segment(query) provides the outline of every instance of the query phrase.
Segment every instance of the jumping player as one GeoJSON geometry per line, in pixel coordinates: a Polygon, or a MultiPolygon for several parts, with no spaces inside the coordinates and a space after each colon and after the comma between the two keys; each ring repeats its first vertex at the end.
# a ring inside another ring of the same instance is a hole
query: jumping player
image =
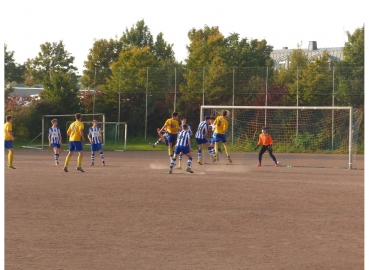
{"type": "Polygon", "coordinates": [[[223,144],[227,157],[229,162],[232,163],[227,147],[226,134],[228,127],[228,122],[225,117],[229,115],[229,111],[225,110],[223,110],[221,115],[216,118],[214,122],[215,130],[214,129],[215,141],[215,148],[217,159],[218,160],[219,160],[218,149],[219,141],[221,140],[223,144]]]}
{"type": "Polygon", "coordinates": [[[179,128],[178,118],[178,114],[177,112],[173,112],[172,114],[172,118],[167,119],[167,120],[164,125],[161,129],[160,132],[163,132],[165,129],[168,133],[168,153],[170,157],[171,160],[173,156],[173,147],[176,145],[178,132],[179,128]]]}
{"type": "Polygon", "coordinates": [[[176,158],[178,154],[182,152],[182,153],[188,157],[188,159],[186,171],[187,172],[193,173],[192,168],[191,170],[192,158],[191,151],[192,151],[190,138],[190,134],[188,131],[188,127],[186,123],[184,126],[183,124],[183,129],[178,135],[178,139],[176,145],[176,146],[173,157],[170,164],[169,173],[170,175],[172,172],[172,170],[175,165],[176,158]]]}
{"type": "Polygon", "coordinates": [[[273,160],[275,164],[274,166],[277,167],[279,166],[275,156],[273,155],[272,151],[273,141],[271,135],[267,133],[266,127],[264,127],[262,128],[262,132],[259,136],[259,140],[257,146],[256,145],[255,150],[260,146],[258,145],[262,145],[262,147],[259,152],[258,158],[259,162],[257,166],[258,167],[262,166],[261,165],[262,156],[267,149],[268,151],[270,156],[273,160]]]}
{"type": "Polygon", "coordinates": [[[167,147],[168,145],[168,132],[167,134],[166,129],[162,132],[160,131],[160,127],[159,129],[158,127],[157,132],[159,136],[159,138],[153,145],[150,141],[149,144],[149,145],[153,147],[154,148],[156,148],[157,145],[161,143],[165,143],[167,147]],[[164,134],[162,133],[165,132],[164,134]]]}
{"type": "Polygon", "coordinates": [[[57,119],[53,119],[52,121],[51,119],[52,127],[49,128],[49,133],[48,137],[49,143],[49,147],[52,147],[54,151],[54,153],[55,165],[59,165],[59,161],[58,160],[61,153],[62,139],[61,133],[59,127],[57,127],[58,123],[57,119]]]}
{"type": "Polygon", "coordinates": [[[91,162],[90,166],[94,166],[95,151],[99,151],[100,157],[102,161],[102,165],[105,166],[104,155],[103,151],[102,150],[102,146],[101,144],[102,140],[101,129],[98,125],[98,121],[97,120],[93,120],[92,122],[93,126],[89,128],[88,138],[90,142],[91,156],[91,162]]]}

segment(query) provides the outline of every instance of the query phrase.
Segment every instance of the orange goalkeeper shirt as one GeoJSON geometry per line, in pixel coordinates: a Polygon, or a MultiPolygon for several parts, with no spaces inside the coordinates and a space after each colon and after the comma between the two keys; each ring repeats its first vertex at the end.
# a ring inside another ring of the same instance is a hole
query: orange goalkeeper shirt
{"type": "Polygon", "coordinates": [[[273,143],[273,141],[271,135],[267,133],[265,134],[261,133],[259,136],[259,138],[258,145],[262,145],[266,146],[274,144],[273,143]]]}

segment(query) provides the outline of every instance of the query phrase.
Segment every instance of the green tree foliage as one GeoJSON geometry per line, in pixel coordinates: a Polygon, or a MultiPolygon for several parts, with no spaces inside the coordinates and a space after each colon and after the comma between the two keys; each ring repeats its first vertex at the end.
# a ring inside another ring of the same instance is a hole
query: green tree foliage
{"type": "Polygon", "coordinates": [[[90,89],[94,88],[96,85],[96,88],[100,88],[101,85],[106,85],[108,78],[112,75],[110,65],[117,61],[119,54],[122,49],[122,42],[116,39],[109,39],[111,40],[103,39],[95,40],[95,41],[87,57],[88,59],[84,63],[85,68],[87,68],[83,70],[83,75],[81,79],[82,85],[90,89]]]}
{"type": "Polygon", "coordinates": [[[51,76],[45,76],[43,83],[44,90],[41,95],[41,99],[50,101],[63,107],[64,113],[74,113],[79,110],[79,106],[78,89],[75,83],[70,79],[70,75],[66,73],[58,72],[51,71],[51,76]]]}
{"type": "Polygon", "coordinates": [[[356,29],[352,35],[347,31],[348,40],[343,48],[344,60],[336,64],[335,71],[337,82],[336,101],[342,106],[352,106],[356,108],[364,108],[364,48],[365,50],[364,41],[364,27],[356,29]]]}
{"type": "Polygon", "coordinates": [[[50,43],[50,41],[40,45],[41,50],[35,58],[31,59],[27,59],[25,65],[26,69],[25,74],[25,83],[30,86],[42,82],[46,76],[50,76],[50,72],[52,71],[56,72],[69,73],[74,82],[77,83],[77,79],[75,73],[77,69],[73,64],[75,58],[66,50],[62,41],[50,43]]]}
{"type": "Polygon", "coordinates": [[[11,81],[12,82],[22,83],[24,80],[22,76],[23,73],[25,69],[24,65],[22,65],[15,63],[14,56],[14,51],[9,51],[7,50],[7,46],[8,45],[4,44],[4,81],[5,97],[8,97],[10,93],[14,91],[14,90],[10,85],[11,81]]]}

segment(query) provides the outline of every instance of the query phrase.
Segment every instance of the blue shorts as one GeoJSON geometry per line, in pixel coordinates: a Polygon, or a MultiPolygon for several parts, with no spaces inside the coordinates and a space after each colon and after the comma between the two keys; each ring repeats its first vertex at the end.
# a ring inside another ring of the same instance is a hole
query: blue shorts
{"type": "Polygon", "coordinates": [[[4,145],[5,149],[10,149],[14,148],[13,145],[13,141],[7,140],[5,140],[5,144],[4,145]]]}
{"type": "Polygon", "coordinates": [[[172,143],[172,144],[176,142],[177,140],[177,134],[174,134],[168,133],[168,143],[172,143]]]}
{"type": "Polygon", "coordinates": [[[83,146],[81,141],[70,141],[69,146],[69,151],[81,151],[83,150],[83,146]]]}
{"type": "Polygon", "coordinates": [[[98,144],[92,144],[91,143],[90,148],[92,152],[102,150],[102,146],[101,143],[96,143],[98,144]]]}
{"type": "Polygon", "coordinates": [[[189,146],[176,146],[175,151],[174,149],[174,154],[178,154],[182,152],[185,155],[189,153],[190,151],[190,150],[189,146]]]}
{"type": "Polygon", "coordinates": [[[218,142],[221,140],[222,142],[226,142],[226,136],[227,135],[223,134],[214,133],[215,137],[215,141],[218,142]]]}
{"type": "Polygon", "coordinates": [[[215,142],[215,138],[213,136],[209,141],[210,144],[214,144],[215,142]]]}
{"type": "Polygon", "coordinates": [[[165,139],[165,143],[167,147],[168,145],[168,139],[165,139]]]}
{"type": "Polygon", "coordinates": [[[60,144],[56,143],[51,143],[51,147],[53,148],[57,147],[55,148],[60,148],[60,144]]]}
{"type": "Polygon", "coordinates": [[[205,138],[194,138],[196,139],[196,143],[199,145],[205,144],[209,141],[205,138]]]}

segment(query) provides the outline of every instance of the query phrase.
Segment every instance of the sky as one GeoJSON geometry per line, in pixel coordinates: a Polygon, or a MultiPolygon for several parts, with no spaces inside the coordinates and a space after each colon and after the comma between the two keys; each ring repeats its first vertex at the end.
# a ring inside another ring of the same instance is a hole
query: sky
{"type": "Polygon", "coordinates": [[[121,37],[126,28],[129,29],[139,21],[144,20],[155,40],[160,31],[164,34],[164,40],[173,46],[176,60],[185,62],[187,55],[186,45],[189,45],[188,33],[192,28],[201,29],[206,25],[210,27],[218,26],[222,35],[227,36],[231,33],[238,33],[241,38],[264,39],[277,50],[287,46],[290,50],[296,48],[299,43],[302,48],[307,48],[309,41],[317,41],[318,48],[337,47],[343,47],[347,38],[346,31],[353,32],[364,25],[365,12],[363,0],[353,0],[343,3],[328,1],[273,1],[269,0],[259,1],[238,1],[234,0],[222,1],[217,0],[209,1],[182,1],[156,0],[127,1],[109,0],[101,1],[93,0],[89,1],[73,0],[56,1],[38,0],[31,1],[19,0],[8,0],[1,3],[3,12],[1,35],[8,47],[8,51],[14,51],[14,58],[16,62],[22,64],[29,58],[35,58],[41,50],[40,45],[46,42],[56,42],[63,40],[67,51],[76,58],[74,64],[78,69],[78,73],[82,74],[83,66],[89,52],[93,45],[95,39],[107,39],[121,37]]]}

